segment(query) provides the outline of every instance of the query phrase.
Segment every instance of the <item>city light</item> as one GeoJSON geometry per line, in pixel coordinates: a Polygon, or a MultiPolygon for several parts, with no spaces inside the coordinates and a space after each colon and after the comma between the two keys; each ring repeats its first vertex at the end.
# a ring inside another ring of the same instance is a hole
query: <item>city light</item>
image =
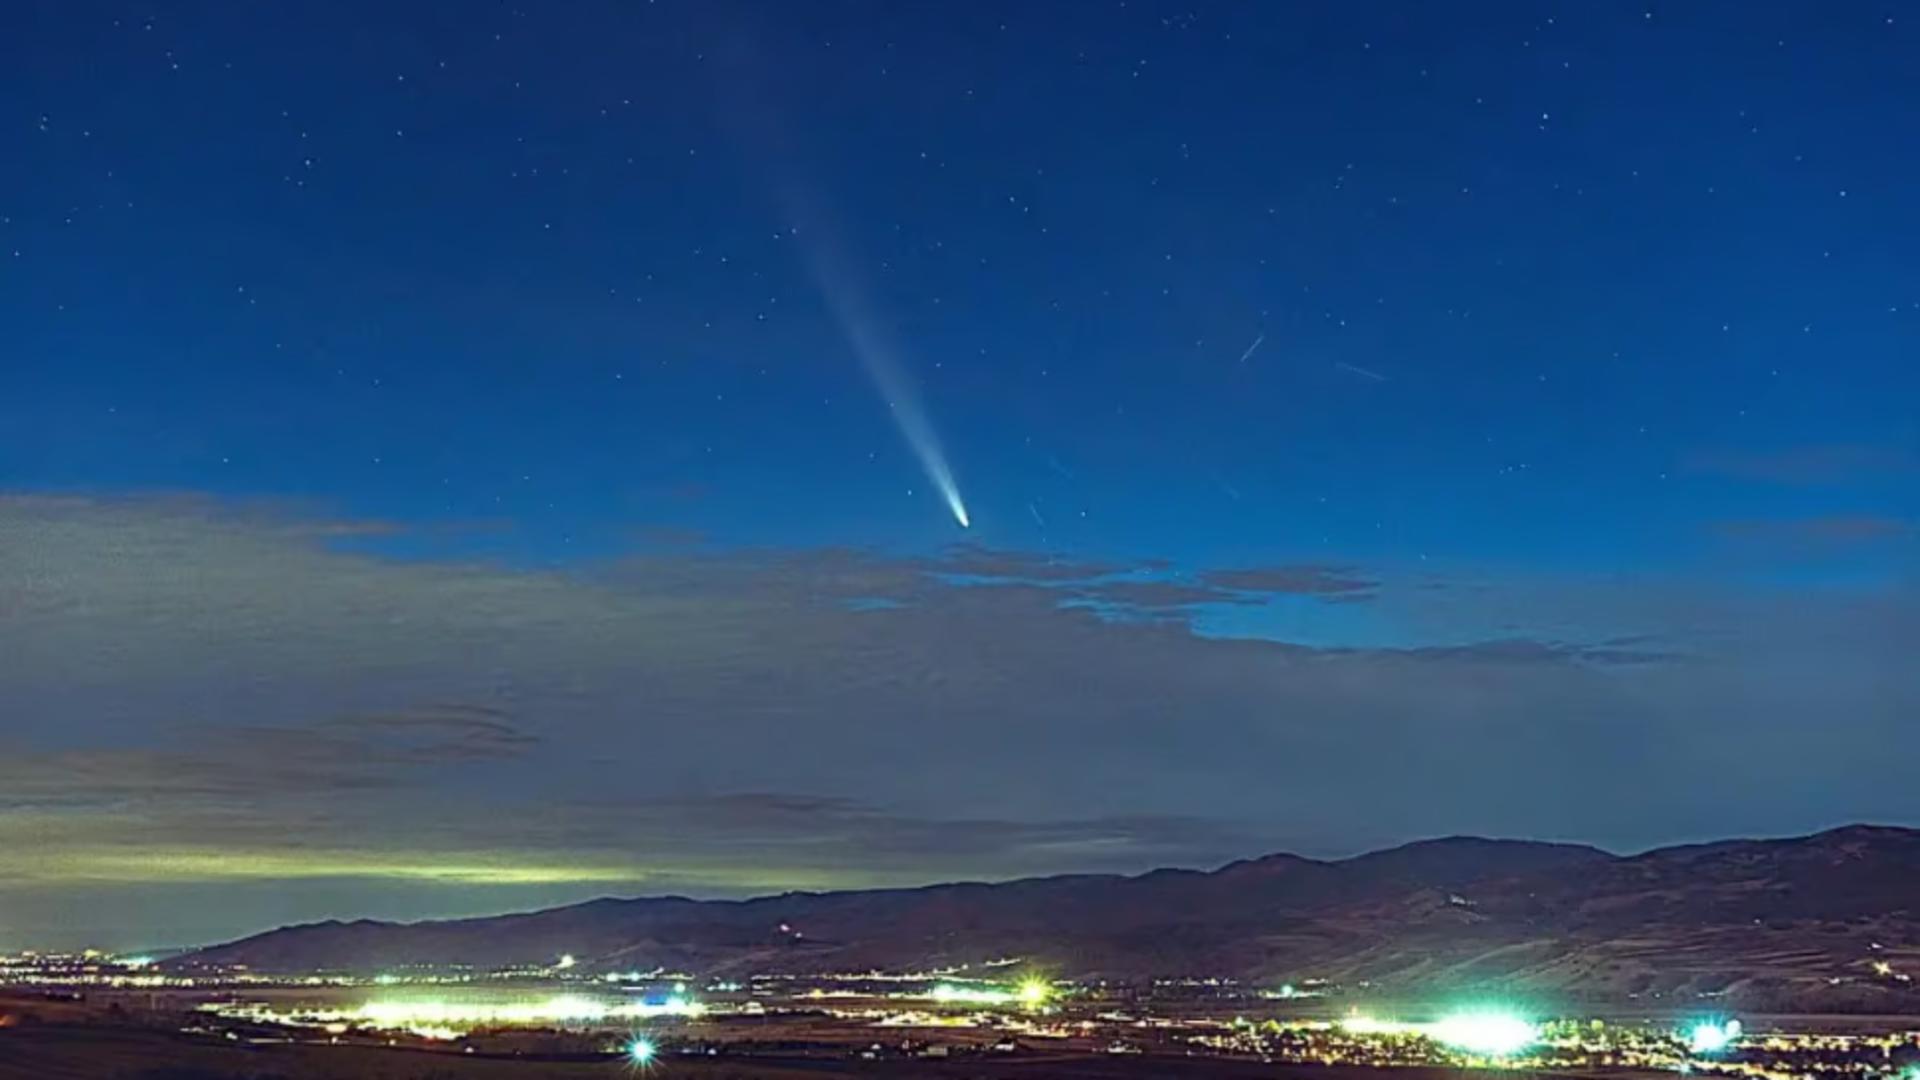
{"type": "Polygon", "coordinates": [[[1373,1036],[1419,1035],[1453,1049],[1486,1056],[1507,1056],[1538,1042],[1540,1032],[1537,1026],[1517,1016],[1508,1013],[1475,1011],[1451,1014],[1431,1023],[1413,1023],[1383,1019],[1360,1013],[1350,1013],[1338,1022],[1339,1029],[1350,1035],[1373,1036]]]}
{"type": "Polygon", "coordinates": [[[630,1042],[627,1052],[627,1057],[633,1064],[644,1067],[651,1064],[657,1056],[657,1047],[652,1041],[644,1037],[637,1037],[630,1042]]]}
{"type": "Polygon", "coordinates": [[[438,999],[377,1000],[363,1004],[350,1018],[375,1027],[415,1029],[425,1026],[444,1027],[459,1025],[528,1025],[548,1023],[576,1024],[667,1016],[697,1017],[705,1012],[704,1005],[676,995],[660,1003],[638,1002],[608,1002],[580,995],[563,995],[500,1004],[438,999]]]}
{"type": "Polygon", "coordinates": [[[1014,1003],[1017,999],[1015,994],[999,989],[967,987],[948,984],[939,984],[931,992],[930,997],[937,1002],[948,1003],[994,1005],[1005,1005],[1014,1003]]]}
{"type": "Polygon", "coordinates": [[[1019,985],[1018,994],[1021,1003],[1031,1008],[1043,1006],[1051,997],[1053,993],[1052,986],[1044,980],[1035,978],[1025,980],[1019,985]]]}
{"type": "Polygon", "coordinates": [[[1388,1020],[1383,1020],[1365,1014],[1351,1013],[1339,1021],[1340,1028],[1349,1034],[1360,1035],[1398,1035],[1415,1033],[1421,1029],[1416,1025],[1388,1020]]]}
{"type": "Polygon", "coordinates": [[[1510,1055],[1531,1045],[1540,1038],[1537,1026],[1515,1015],[1497,1012],[1474,1012],[1454,1014],[1426,1027],[1426,1033],[1435,1040],[1445,1045],[1472,1053],[1493,1056],[1510,1055]]]}
{"type": "Polygon", "coordinates": [[[992,986],[969,986],[946,983],[937,984],[925,995],[931,1000],[945,1004],[965,1004],[989,1006],[1019,1005],[1031,1009],[1037,1009],[1046,1005],[1056,994],[1055,987],[1046,980],[1037,977],[1024,980],[1011,989],[992,986]]]}
{"type": "Polygon", "coordinates": [[[1728,1020],[1722,1023],[1703,1021],[1692,1026],[1687,1033],[1687,1040],[1691,1053],[1703,1055],[1716,1054],[1728,1048],[1741,1034],[1742,1026],[1739,1020],[1728,1020]]]}

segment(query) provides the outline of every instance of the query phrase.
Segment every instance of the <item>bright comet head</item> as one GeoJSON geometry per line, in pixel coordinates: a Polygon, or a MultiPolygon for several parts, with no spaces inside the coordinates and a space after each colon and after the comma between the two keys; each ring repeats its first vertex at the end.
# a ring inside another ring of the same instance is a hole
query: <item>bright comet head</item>
{"type": "Polygon", "coordinates": [[[813,276],[890,415],[922,469],[962,528],[970,528],[970,519],[942,445],[905,362],[905,351],[874,307],[871,291],[851,260],[835,243],[834,230],[823,222],[824,215],[798,198],[792,210],[795,217],[808,223],[803,244],[813,276]]]}

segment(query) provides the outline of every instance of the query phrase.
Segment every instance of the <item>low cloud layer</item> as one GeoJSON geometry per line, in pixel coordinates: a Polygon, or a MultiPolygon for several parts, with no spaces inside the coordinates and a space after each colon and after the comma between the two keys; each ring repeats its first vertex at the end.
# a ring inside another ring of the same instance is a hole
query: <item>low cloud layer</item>
{"type": "Polygon", "coordinates": [[[1216,588],[1254,592],[1299,594],[1322,596],[1346,596],[1369,593],[1379,584],[1361,575],[1352,567],[1304,565],[1276,566],[1217,570],[1204,573],[1203,580],[1216,588]]]}
{"type": "Polygon", "coordinates": [[[354,895],[381,896],[380,914],[482,909],[614,892],[740,892],[1214,862],[1280,848],[1331,853],[1456,830],[1569,837],[1623,847],[1742,830],[1792,831],[1859,817],[1920,819],[1896,764],[1920,748],[1920,685],[1909,664],[1920,624],[1912,594],[1683,593],[1657,584],[1476,580],[1463,589],[1330,564],[1211,569],[1074,561],[974,547],[913,558],[846,550],[725,552],[681,545],[574,572],[379,557],[363,546],[390,527],[192,500],[13,497],[0,511],[0,859],[14,871],[0,896],[43,934],[61,929],[63,897],[144,897],[194,914],[154,924],[198,934],[246,930],[267,911],[314,916],[354,895]],[[1314,611],[1366,616],[1368,633],[1221,633],[1215,616],[1321,628],[1314,611]],[[1475,638],[1429,636],[1438,625],[1487,627],[1475,638]]]}

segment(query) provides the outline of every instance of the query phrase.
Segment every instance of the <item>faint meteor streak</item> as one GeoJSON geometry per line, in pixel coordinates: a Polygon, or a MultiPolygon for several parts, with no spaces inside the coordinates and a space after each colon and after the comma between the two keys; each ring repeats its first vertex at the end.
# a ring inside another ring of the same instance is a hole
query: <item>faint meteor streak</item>
{"type": "Polygon", "coordinates": [[[828,304],[910,448],[960,527],[970,528],[970,518],[939,439],[923,407],[918,390],[901,361],[902,350],[870,305],[866,290],[827,237],[810,238],[806,229],[798,234],[808,254],[811,271],[828,304]]]}
{"type": "Polygon", "coordinates": [[[1256,336],[1256,337],[1239,358],[1239,363],[1245,363],[1255,352],[1264,341],[1265,336],[1263,332],[1256,336]]]}
{"type": "Polygon", "coordinates": [[[1344,362],[1335,362],[1334,367],[1352,373],[1377,382],[1383,382],[1388,381],[1386,376],[1368,369],[1344,362]]]}

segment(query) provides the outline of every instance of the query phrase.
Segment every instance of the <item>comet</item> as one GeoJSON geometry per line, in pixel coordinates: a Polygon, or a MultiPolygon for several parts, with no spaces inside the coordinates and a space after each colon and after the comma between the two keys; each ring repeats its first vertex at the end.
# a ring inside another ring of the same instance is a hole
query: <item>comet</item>
{"type": "Polygon", "coordinates": [[[840,239],[847,235],[830,200],[801,166],[805,151],[792,140],[794,125],[785,121],[774,90],[760,82],[769,66],[759,61],[763,48],[749,35],[729,35],[715,68],[728,74],[721,86],[723,115],[760,164],[792,236],[796,238],[812,278],[907,445],[960,528],[970,528],[970,517],[946,454],[905,361],[906,353],[873,303],[873,293],[840,239]]]}
{"type": "Polygon", "coordinates": [[[960,527],[970,529],[970,516],[937,433],[922,402],[920,394],[903,361],[904,350],[870,303],[868,291],[830,238],[795,229],[806,249],[811,272],[837,322],[913,455],[960,527]]]}

